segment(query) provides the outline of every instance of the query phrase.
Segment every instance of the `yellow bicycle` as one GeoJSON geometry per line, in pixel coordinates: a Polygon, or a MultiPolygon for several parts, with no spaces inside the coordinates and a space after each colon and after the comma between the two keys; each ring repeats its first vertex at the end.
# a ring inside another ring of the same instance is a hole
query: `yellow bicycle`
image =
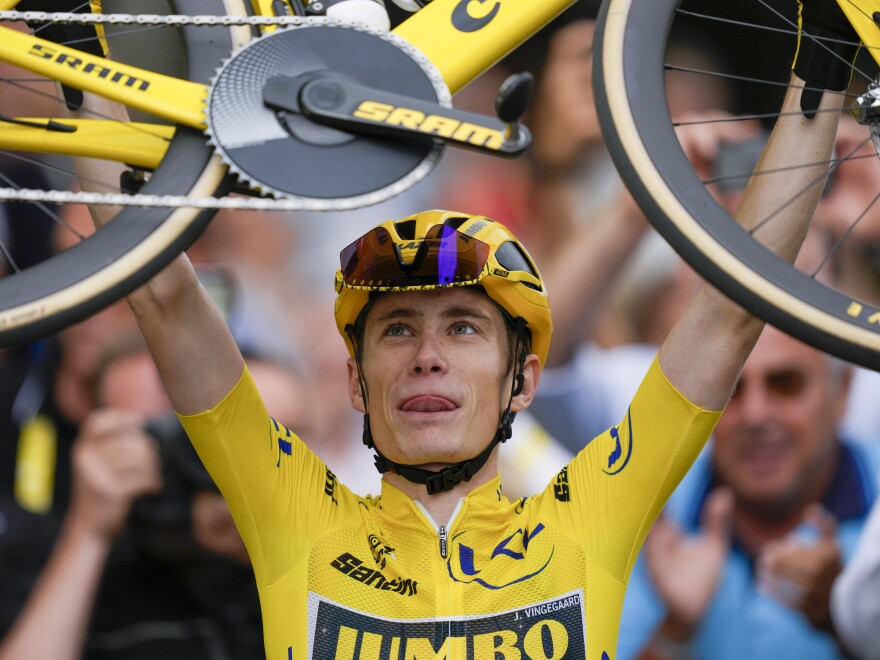
{"type": "MultiPolygon", "coordinates": [[[[95,22],[111,33],[119,25],[136,30],[160,28],[184,46],[186,69],[173,77],[94,55],[18,31],[0,27],[0,60],[72,87],[99,94],[162,122],[117,122],[97,117],[73,120],[0,115],[0,149],[5,154],[31,152],[107,158],[129,165],[125,193],[20,190],[0,175],[0,199],[46,204],[75,202],[124,206],[112,223],[58,256],[0,279],[0,346],[50,333],[100,308],[146,280],[198,236],[215,208],[344,209],[374,203],[399,193],[429,173],[445,145],[453,144],[500,155],[516,155],[528,146],[529,134],[517,121],[528,95],[526,81],[514,78],[502,91],[499,117],[480,116],[452,109],[451,96],[570,5],[572,0],[433,0],[391,31],[338,18],[321,0],[306,5],[298,0],[202,0],[172,3],[172,15],[0,15],[5,20],[95,22]]],[[[691,161],[681,143],[682,130],[700,127],[699,119],[673,119],[667,92],[672,79],[691,78],[691,89],[737,88],[726,107],[718,95],[712,108],[725,108],[731,116],[711,122],[754,120],[769,128],[786,88],[797,29],[795,0],[604,0],[597,29],[595,85],[603,131],[618,168],[648,216],[667,240],[710,281],[760,316],[818,347],[869,367],[880,368],[880,298],[871,288],[880,276],[880,229],[875,254],[859,255],[861,269],[855,278],[827,278],[821,267],[805,272],[789,267],[735,223],[720,191],[748,180],[754,163],[753,145],[728,145],[709,176],[691,161]],[[689,55],[691,34],[702,34],[735,58],[709,66],[689,55]],[[840,279],[855,279],[863,288],[838,288],[840,279]]],[[[860,210],[851,211],[851,227],[834,238],[827,261],[847,265],[855,259],[847,245],[874,246],[871,229],[880,187],[858,182],[878,173],[877,55],[879,0],[837,0],[867,47],[858,61],[851,96],[860,118],[845,129],[859,138],[828,163],[832,198],[854,187],[868,198],[860,210]]],[[[17,1],[0,0],[0,10],[14,11],[17,1]]]]}
{"type": "Polygon", "coordinates": [[[450,97],[568,6],[572,0],[538,3],[467,0],[436,0],[390,32],[339,17],[317,0],[306,6],[289,2],[221,0],[173,3],[173,15],[15,12],[15,0],[2,0],[0,19],[25,21],[38,26],[33,34],[0,26],[0,60],[73,89],[94,93],[165,122],[121,121],[98,117],[74,119],[0,115],[0,148],[9,159],[23,153],[51,153],[114,160],[128,165],[126,192],[21,189],[6,177],[0,178],[0,199],[48,205],[74,202],[120,206],[124,209],[105,228],[58,255],[0,278],[0,346],[48,334],[101,308],[149,278],[197,237],[216,208],[338,210],[375,203],[401,192],[429,173],[446,142],[501,155],[516,155],[528,146],[529,132],[516,122],[528,98],[528,80],[516,78],[501,93],[501,119],[453,110],[450,97]],[[114,54],[113,29],[173,31],[171,42],[181,42],[185,69],[177,76],[167,75],[40,38],[40,24],[100,25],[114,54]],[[230,190],[247,193],[228,197],[230,190]]]}

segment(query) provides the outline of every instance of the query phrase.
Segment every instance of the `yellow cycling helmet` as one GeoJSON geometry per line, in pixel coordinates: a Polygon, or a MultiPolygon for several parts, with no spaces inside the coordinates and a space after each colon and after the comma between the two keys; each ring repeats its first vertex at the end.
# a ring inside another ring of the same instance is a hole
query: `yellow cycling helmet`
{"type": "Polygon", "coordinates": [[[336,273],[336,291],[335,316],[338,330],[344,339],[350,354],[354,357],[355,349],[352,340],[355,323],[369,301],[371,292],[405,291],[479,285],[512,319],[523,318],[531,336],[531,351],[545,364],[551,337],[552,325],[547,293],[539,273],[527,251],[505,226],[486,217],[442,210],[432,210],[415,214],[399,220],[390,220],[382,223],[344,249],[340,255],[341,268],[336,273]]]}

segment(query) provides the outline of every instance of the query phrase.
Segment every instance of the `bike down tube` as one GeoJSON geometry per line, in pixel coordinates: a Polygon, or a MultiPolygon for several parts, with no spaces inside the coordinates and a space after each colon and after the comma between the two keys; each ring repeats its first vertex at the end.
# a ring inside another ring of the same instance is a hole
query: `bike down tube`
{"type": "Polygon", "coordinates": [[[489,68],[572,4],[573,0],[434,0],[392,31],[404,38],[421,51],[437,67],[453,95],[489,68]]]}
{"type": "Polygon", "coordinates": [[[199,129],[204,129],[204,102],[208,93],[206,85],[185,81],[92,55],[4,27],[0,27],[0,60],[7,62],[72,87],[96,94],[160,118],[199,129]]]}

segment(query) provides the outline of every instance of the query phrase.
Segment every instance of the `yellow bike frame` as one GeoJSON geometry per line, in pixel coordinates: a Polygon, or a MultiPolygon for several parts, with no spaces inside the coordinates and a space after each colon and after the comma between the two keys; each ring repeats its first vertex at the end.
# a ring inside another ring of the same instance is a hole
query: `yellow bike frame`
{"type": "MultiPolygon", "coordinates": [[[[393,30],[424,53],[438,69],[453,94],[480,75],[575,1],[567,0],[435,0],[393,30]]],[[[205,85],[186,81],[94,56],[0,26],[0,59],[68,86],[94,93],[169,122],[204,129],[204,105],[208,90],[205,85]]],[[[76,131],[67,133],[11,124],[0,124],[0,148],[50,152],[112,159],[147,168],[153,167],[161,161],[173,129],[149,124],[122,123],[106,120],[55,120],[76,127],[76,131]]],[[[251,0],[255,11],[268,14],[269,0],[251,0]]],[[[18,0],[0,0],[0,9],[13,9],[18,0]]],[[[47,121],[28,117],[28,121],[47,121]]]]}
{"type": "Polygon", "coordinates": [[[837,0],[839,5],[860,37],[862,42],[876,62],[880,65],[880,39],[877,26],[872,17],[876,12],[880,11],[880,0],[837,0]]]}

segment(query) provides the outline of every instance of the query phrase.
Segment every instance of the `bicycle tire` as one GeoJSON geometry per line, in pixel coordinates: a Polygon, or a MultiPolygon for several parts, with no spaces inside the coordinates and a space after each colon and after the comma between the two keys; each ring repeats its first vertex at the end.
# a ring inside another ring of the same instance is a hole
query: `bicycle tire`
{"type": "Polygon", "coordinates": [[[605,0],[597,24],[594,79],[601,126],[612,158],[626,184],[654,227],[687,262],[710,283],[752,313],[806,343],[845,360],[880,371],[880,316],[876,307],[827,286],[775,256],[734,221],[730,214],[715,201],[688,161],[677,138],[668,107],[664,78],[664,61],[674,20],[680,20],[682,0],[605,0]],[[853,316],[854,304],[863,306],[858,316],[853,316]]]}
{"type": "MultiPolygon", "coordinates": [[[[47,336],[98,311],[144,283],[194,242],[207,226],[214,212],[187,208],[138,208],[128,207],[95,233],[68,249],[28,269],[0,278],[0,346],[14,346],[47,336]]],[[[227,171],[201,132],[178,126],[163,159],[140,192],[161,195],[211,196],[228,184],[227,171]]],[[[186,79],[207,83],[221,61],[234,48],[229,28],[186,27],[181,29],[181,39],[186,59],[186,79]]],[[[244,4],[238,0],[187,0],[175,3],[174,12],[185,14],[245,14],[244,4]]]]}

